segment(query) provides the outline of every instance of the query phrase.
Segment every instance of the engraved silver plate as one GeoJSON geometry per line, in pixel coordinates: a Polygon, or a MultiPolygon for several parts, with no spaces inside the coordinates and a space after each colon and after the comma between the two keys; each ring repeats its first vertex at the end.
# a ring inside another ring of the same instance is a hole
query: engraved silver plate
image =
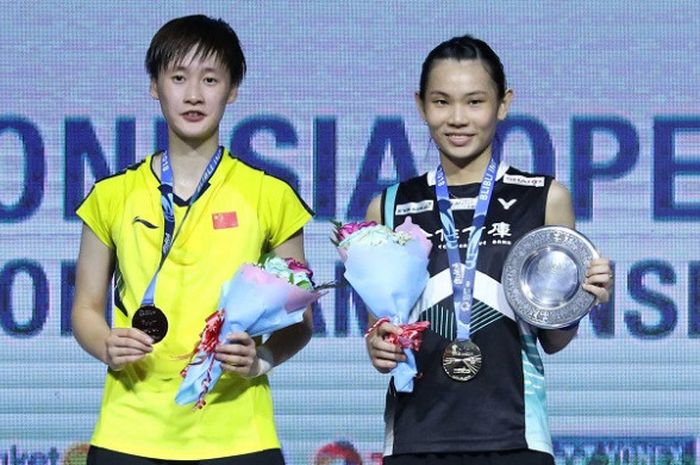
{"type": "Polygon", "coordinates": [[[531,231],[519,239],[512,247],[505,261],[501,280],[506,298],[513,311],[522,319],[535,326],[546,329],[557,329],[573,324],[587,314],[595,303],[595,296],[582,288],[587,267],[592,259],[599,257],[599,253],[588,239],[579,232],[564,226],[544,226],[531,231]]]}

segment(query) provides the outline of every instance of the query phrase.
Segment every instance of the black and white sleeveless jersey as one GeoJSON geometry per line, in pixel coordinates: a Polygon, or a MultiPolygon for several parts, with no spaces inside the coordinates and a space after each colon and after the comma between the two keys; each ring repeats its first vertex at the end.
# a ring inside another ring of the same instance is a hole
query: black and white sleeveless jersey
{"type": "MultiPolygon", "coordinates": [[[[412,312],[410,321],[428,320],[432,325],[424,334],[423,344],[416,354],[419,377],[415,380],[413,393],[395,393],[391,385],[387,394],[385,454],[495,451],[526,448],[553,454],[545,407],[544,374],[536,343],[534,328],[515,318],[505,299],[500,281],[502,267],[511,245],[525,233],[544,224],[547,193],[552,181],[551,177],[528,174],[501,163],[480,242],[471,319],[471,338],[481,349],[483,360],[481,370],[475,378],[467,382],[454,381],[444,373],[441,362],[442,353],[448,343],[456,338],[456,327],[448,262],[436,198],[434,171],[401,183],[382,194],[384,223],[393,227],[402,223],[408,215],[428,234],[433,246],[429,262],[430,281],[412,312]]],[[[449,187],[461,258],[464,262],[479,183],[449,187]]]]}

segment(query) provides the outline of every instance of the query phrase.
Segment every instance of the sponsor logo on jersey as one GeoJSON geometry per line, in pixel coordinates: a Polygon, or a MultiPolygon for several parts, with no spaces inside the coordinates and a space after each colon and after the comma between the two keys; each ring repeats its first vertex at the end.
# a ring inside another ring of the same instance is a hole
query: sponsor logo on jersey
{"type": "Polygon", "coordinates": [[[433,210],[434,202],[433,200],[426,200],[419,202],[413,202],[402,204],[397,205],[395,209],[395,215],[401,215],[416,214],[424,212],[433,210]]]}
{"type": "Polygon", "coordinates": [[[537,187],[543,187],[544,185],[545,178],[542,176],[529,177],[521,175],[517,175],[505,174],[503,180],[504,184],[511,184],[524,186],[537,187]]]}
{"type": "Polygon", "coordinates": [[[503,222],[498,222],[493,224],[492,222],[491,227],[487,233],[495,237],[503,238],[511,236],[510,229],[510,224],[503,222]]]}
{"type": "Polygon", "coordinates": [[[132,221],[132,225],[137,223],[141,224],[150,229],[157,229],[157,226],[153,224],[147,220],[143,219],[138,216],[135,216],[132,221]]]}
{"type": "Polygon", "coordinates": [[[511,199],[506,201],[506,200],[502,198],[497,199],[502,206],[504,210],[509,210],[511,206],[512,206],[516,203],[517,199],[511,199]]]}
{"type": "Polygon", "coordinates": [[[503,222],[491,223],[491,227],[486,233],[492,237],[491,245],[511,245],[512,243],[509,238],[511,237],[510,224],[503,222]]]}
{"type": "Polygon", "coordinates": [[[450,199],[452,208],[453,211],[470,210],[474,210],[476,206],[477,200],[476,198],[456,198],[454,199],[450,199]]]}

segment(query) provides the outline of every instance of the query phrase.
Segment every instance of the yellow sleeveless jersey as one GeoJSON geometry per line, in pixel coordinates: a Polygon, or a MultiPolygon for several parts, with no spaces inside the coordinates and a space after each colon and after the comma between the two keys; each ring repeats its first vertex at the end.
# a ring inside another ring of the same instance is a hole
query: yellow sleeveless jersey
{"type": "MultiPolygon", "coordinates": [[[[140,456],[176,460],[206,459],[249,453],[279,447],[273,421],[273,411],[268,381],[265,376],[250,380],[226,372],[206,398],[207,404],[201,411],[176,404],[174,399],[182,378],[179,373],[187,363],[207,317],[217,309],[221,286],[245,262],[256,262],[261,254],[282,244],[311,218],[311,212],[288,184],[247,165],[226,151],[202,193],[192,205],[186,219],[182,222],[187,206],[181,201],[175,208],[175,230],[182,227],[158,276],[154,302],[167,316],[169,327],[165,337],[143,361],[129,365],[120,372],[107,372],[101,410],[91,443],[100,447],[140,456]]],[[[114,327],[128,327],[160,260],[164,225],[158,179],[151,166],[152,155],[117,174],[98,181],[76,212],[79,217],[116,254],[114,327]]]]}

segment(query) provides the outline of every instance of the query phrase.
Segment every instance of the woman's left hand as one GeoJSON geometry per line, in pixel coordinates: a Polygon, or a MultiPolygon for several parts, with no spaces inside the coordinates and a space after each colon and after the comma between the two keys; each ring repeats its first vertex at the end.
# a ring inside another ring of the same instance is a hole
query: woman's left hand
{"type": "Polygon", "coordinates": [[[255,342],[246,332],[234,332],[227,335],[225,343],[217,345],[215,359],[221,362],[221,366],[224,371],[233,372],[245,377],[254,377],[258,369],[258,362],[255,342]]]}
{"type": "Polygon", "coordinates": [[[610,296],[609,292],[613,284],[614,279],[609,259],[601,257],[601,258],[592,259],[586,272],[586,278],[583,284],[583,288],[587,291],[595,295],[597,299],[597,303],[604,303],[608,302],[610,296]]]}

